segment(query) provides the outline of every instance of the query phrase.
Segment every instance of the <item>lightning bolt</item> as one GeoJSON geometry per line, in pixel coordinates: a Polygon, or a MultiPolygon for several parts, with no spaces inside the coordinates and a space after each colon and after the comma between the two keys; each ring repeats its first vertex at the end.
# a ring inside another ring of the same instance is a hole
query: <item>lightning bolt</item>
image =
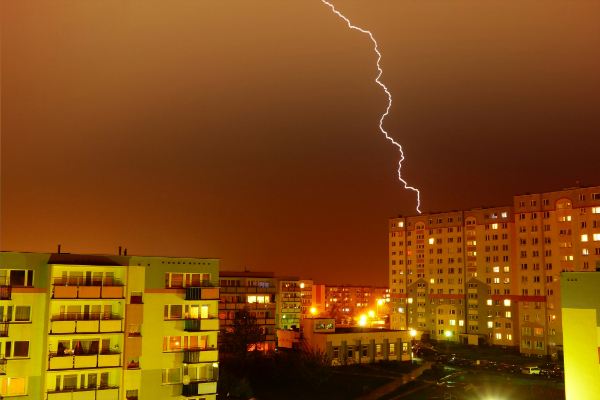
{"type": "Polygon", "coordinates": [[[389,136],[387,132],[384,130],[382,125],[385,118],[388,114],[392,104],[392,98],[388,89],[379,79],[383,72],[380,66],[381,54],[378,49],[377,43],[371,32],[360,28],[351,24],[351,22],[343,15],[338,11],[335,8],[332,4],[325,0],[320,0],[325,4],[331,7],[332,11],[347,22],[349,28],[354,29],[369,35],[374,44],[374,49],[378,56],[377,63],[377,67],[379,74],[375,80],[384,90],[388,97],[388,105],[386,111],[381,117],[379,124],[379,127],[384,136],[399,148],[400,155],[401,157],[399,162],[398,175],[399,179],[404,185],[405,189],[409,189],[415,191],[417,194],[417,198],[418,204],[416,209],[420,214],[420,194],[419,190],[408,185],[406,181],[401,176],[401,171],[402,163],[405,159],[402,146],[389,136]]]}

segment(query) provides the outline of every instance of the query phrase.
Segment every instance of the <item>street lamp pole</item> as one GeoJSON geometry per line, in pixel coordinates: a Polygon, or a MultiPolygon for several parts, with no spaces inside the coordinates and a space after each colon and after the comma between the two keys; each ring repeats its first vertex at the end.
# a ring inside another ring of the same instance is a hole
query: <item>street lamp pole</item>
{"type": "Polygon", "coordinates": [[[451,334],[451,331],[447,330],[446,329],[445,334],[447,338],[447,344],[446,348],[448,355],[449,353],[449,342],[451,334]]]}

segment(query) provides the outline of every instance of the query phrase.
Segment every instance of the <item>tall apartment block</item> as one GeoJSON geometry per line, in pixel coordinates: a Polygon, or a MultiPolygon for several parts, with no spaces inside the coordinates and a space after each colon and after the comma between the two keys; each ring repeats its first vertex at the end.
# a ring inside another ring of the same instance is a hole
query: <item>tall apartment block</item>
{"type": "Polygon", "coordinates": [[[475,344],[480,343],[519,348],[522,354],[561,357],[563,344],[559,280],[561,271],[589,271],[600,258],[600,187],[576,187],[554,192],[514,196],[514,205],[501,207],[480,208],[442,213],[426,213],[416,216],[393,218],[389,221],[389,274],[392,302],[391,329],[415,329],[429,333],[431,338],[446,340],[445,333],[450,332],[450,340],[475,344]]]}
{"type": "Polygon", "coordinates": [[[57,400],[100,400],[184,398],[195,399],[215,399],[218,374],[218,352],[216,348],[219,323],[217,317],[219,294],[218,284],[219,260],[213,259],[65,254],[49,254],[1,252],[2,303],[1,309],[3,333],[0,345],[3,363],[0,394],[4,397],[57,400]]]}
{"type": "Polygon", "coordinates": [[[220,271],[220,288],[219,319],[223,328],[232,324],[237,311],[246,307],[250,308],[252,315],[256,317],[261,330],[264,336],[264,343],[259,350],[275,350],[276,320],[277,307],[279,294],[277,279],[272,272],[254,272],[220,271]]]}

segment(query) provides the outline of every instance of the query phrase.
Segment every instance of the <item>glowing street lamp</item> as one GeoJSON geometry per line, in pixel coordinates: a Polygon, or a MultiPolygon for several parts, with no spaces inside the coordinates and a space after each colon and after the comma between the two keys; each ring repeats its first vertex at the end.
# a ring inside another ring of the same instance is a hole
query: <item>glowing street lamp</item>
{"type": "Polygon", "coordinates": [[[314,314],[315,316],[317,309],[316,311],[316,307],[315,309],[314,307],[310,309],[310,311],[313,316],[314,319],[314,314]]]}
{"type": "Polygon", "coordinates": [[[363,327],[366,325],[366,319],[362,319],[362,317],[359,321],[359,325],[363,327]]]}
{"type": "Polygon", "coordinates": [[[373,311],[369,311],[368,313],[369,317],[373,318],[375,314],[374,313],[373,311]]]}
{"type": "Polygon", "coordinates": [[[452,334],[452,332],[448,330],[447,331],[446,329],[445,334],[447,338],[447,352],[449,355],[449,345],[450,337],[452,334]]]}

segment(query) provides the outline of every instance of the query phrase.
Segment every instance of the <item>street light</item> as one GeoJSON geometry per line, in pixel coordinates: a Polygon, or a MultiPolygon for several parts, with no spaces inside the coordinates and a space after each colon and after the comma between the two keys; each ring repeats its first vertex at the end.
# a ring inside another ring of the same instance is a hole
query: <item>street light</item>
{"type": "Polygon", "coordinates": [[[450,337],[452,334],[452,332],[448,330],[447,331],[446,329],[445,334],[447,338],[447,352],[449,355],[449,343],[450,337]]]}
{"type": "Polygon", "coordinates": [[[316,307],[315,309],[314,307],[310,309],[310,311],[313,316],[314,319],[314,314],[315,316],[317,309],[316,311],[316,307]]]}

